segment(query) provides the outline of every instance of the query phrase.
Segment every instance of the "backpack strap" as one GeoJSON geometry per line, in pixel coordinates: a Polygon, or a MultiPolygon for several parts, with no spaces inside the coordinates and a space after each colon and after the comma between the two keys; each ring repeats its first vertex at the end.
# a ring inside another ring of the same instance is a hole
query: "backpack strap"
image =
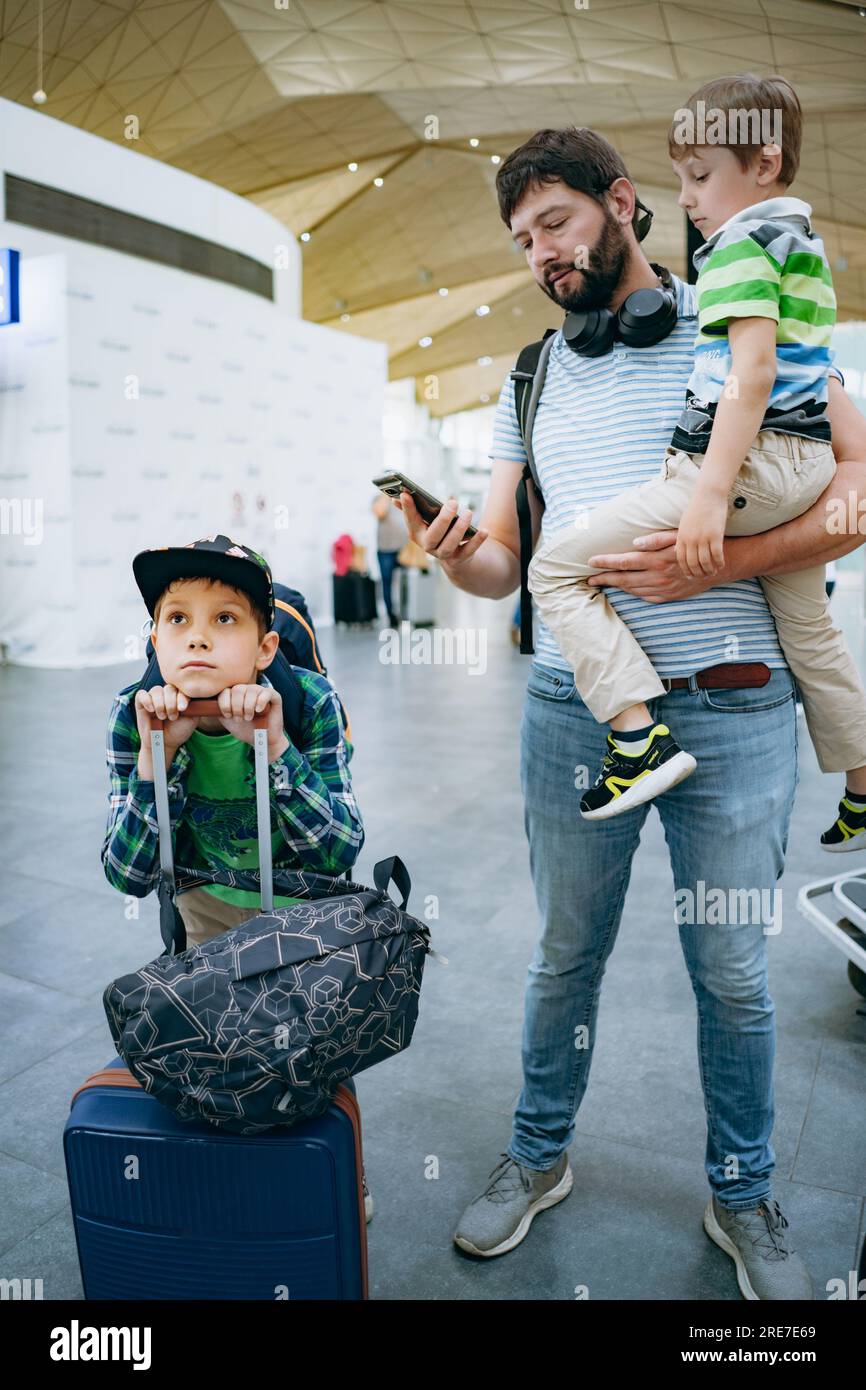
{"type": "Polygon", "coordinates": [[[304,597],[300,592],[278,582],[274,582],[275,619],[274,625],[280,636],[280,643],[290,663],[315,671],[327,677],[327,671],[319,656],[311,617],[304,597]]]}
{"type": "Polygon", "coordinates": [[[518,519],[520,543],[520,654],[533,654],[531,597],[528,587],[528,569],[532,554],[532,533],[528,486],[530,479],[538,497],[544,507],[544,500],[532,448],[532,431],[537,408],[545,378],[553,337],[558,330],[550,328],[545,331],[543,339],[523,348],[510,375],[514,383],[515,412],[527,459],[515,494],[518,519]]]}
{"type": "Polygon", "coordinates": [[[282,649],[278,647],[273,660],[262,674],[279,693],[283,705],[284,729],[297,749],[302,750],[302,735],[304,696],[297,676],[282,649]]]}
{"type": "MultiPolygon", "coordinates": [[[[290,664],[298,665],[327,677],[327,670],[319,656],[312,621],[304,599],[300,592],[278,583],[274,583],[275,612],[275,626],[280,635],[280,649],[290,664]]],[[[352,742],[350,719],[342,698],[337,694],[346,740],[352,742]]]]}
{"type": "Polygon", "coordinates": [[[312,628],[297,608],[279,598],[275,598],[275,606],[285,612],[303,626],[310,640],[313,659],[318,673],[325,674],[325,669],[320,662],[316,646],[315,635],[312,628]]]}

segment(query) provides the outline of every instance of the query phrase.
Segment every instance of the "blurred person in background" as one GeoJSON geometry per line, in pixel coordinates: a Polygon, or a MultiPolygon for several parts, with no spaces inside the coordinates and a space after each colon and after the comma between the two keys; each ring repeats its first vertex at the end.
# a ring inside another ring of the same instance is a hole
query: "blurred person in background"
{"type": "Polygon", "coordinates": [[[372,510],[378,520],[377,535],[377,555],[382,584],[383,599],[388,615],[389,627],[396,628],[398,623],[392,604],[392,583],[393,573],[398,561],[398,553],[407,540],[407,530],[404,522],[388,496],[378,492],[373,497],[372,510]]]}

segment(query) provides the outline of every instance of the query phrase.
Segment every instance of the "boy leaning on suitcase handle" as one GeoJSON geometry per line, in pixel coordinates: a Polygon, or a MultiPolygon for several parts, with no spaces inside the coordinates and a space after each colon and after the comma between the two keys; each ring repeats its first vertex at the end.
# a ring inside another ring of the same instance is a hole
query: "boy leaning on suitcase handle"
{"type": "Polygon", "coordinates": [[[188,590],[175,594],[181,602],[172,611],[172,587],[178,583],[195,586],[197,576],[168,561],[171,550],[145,552],[136,558],[136,575],[154,610],[153,646],[157,646],[157,620],[162,617],[159,634],[160,670],[178,678],[183,671],[186,690],[167,680],[164,685],[136,692],[135,713],[142,742],[138,775],[152,781],[151,732],[154,727],[163,727],[167,770],[176,751],[196,729],[215,734],[229,733],[252,746],[254,741],[253,718],[268,709],[268,762],[278,759],[290,744],[283,727],[282,700],[276,689],[255,683],[256,672],[265,670],[275,655],[279,639],[275,631],[255,634],[262,639],[256,643],[251,635],[257,607],[272,624],[273,590],[269,571],[256,553],[234,545],[223,554],[183,546],[183,550],[196,552],[192,567],[204,579],[220,586],[214,594],[223,613],[195,607],[193,594],[188,590]],[[191,697],[218,698],[220,717],[182,717],[191,697]],[[219,638],[220,646],[204,634],[202,625],[222,616],[232,617],[234,623],[223,626],[232,636],[219,638]],[[221,602],[233,579],[247,596],[248,614],[236,594],[221,602]],[[171,620],[177,616],[185,620],[185,631],[171,620]],[[168,566],[159,574],[159,562],[164,555],[168,566]],[[225,679],[227,684],[219,692],[212,687],[225,679]]]}
{"type": "MultiPolygon", "coordinates": [[[[116,697],[109,726],[107,754],[111,779],[108,824],[101,854],[106,876],[119,891],[143,897],[155,887],[158,874],[151,733],[161,732],[174,822],[185,821],[191,863],[213,870],[257,868],[250,748],[254,747],[254,723],[267,720],[267,789],[276,819],[272,846],[276,867],[339,875],[353,866],[365,836],[348,769],[352,751],[334,689],[321,673],[294,669],[303,696],[303,721],[289,738],[284,729],[285,708],[279,692],[265,675],[278,650],[273,583],[266,560],[250,549],[220,534],[186,545],[140,551],[132,563],[135,579],[155,626],[151,638],[164,684],[144,689],[132,684],[116,697]],[[190,700],[215,700],[218,713],[184,714],[190,700]]],[[[180,896],[180,914],[195,913],[191,936],[204,940],[256,914],[258,899],[225,883],[218,888],[192,888],[180,896]]],[[[298,899],[283,896],[276,906],[294,904],[298,899]]]]}
{"type": "MultiPolygon", "coordinates": [[[[275,688],[254,683],[238,682],[227,686],[214,696],[220,715],[184,715],[192,699],[202,699],[198,692],[192,697],[169,680],[165,684],[137,690],[134,706],[141,747],[137,762],[139,778],[155,781],[151,735],[154,729],[161,731],[166,773],[171,766],[178,748],[198,729],[205,733],[233,735],[238,741],[254,747],[256,727],[266,715],[267,763],[276,762],[291,745],[284,728],[282,698],[275,688]]],[[[242,673],[245,661],[248,670],[253,646],[240,642],[217,651],[201,642],[196,648],[189,636],[171,633],[172,610],[158,640],[155,628],[151,638],[167,671],[172,672],[183,655],[189,658],[191,650],[202,655],[221,656],[220,662],[188,667],[190,688],[212,686],[211,669],[221,675],[242,673]]],[[[192,889],[193,898],[178,906],[186,924],[188,941],[199,942],[242,922],[256,911],[226,904],[199,889],[192,889]]],[[[201,621],[192,601],[193,630],[197,631],[201,621]]],[[[261,644],[260,651],[274,646],[269,633],[261,644]]],[[[225,590],[222,585],[212,595],[218,605],[225,590]]]]}

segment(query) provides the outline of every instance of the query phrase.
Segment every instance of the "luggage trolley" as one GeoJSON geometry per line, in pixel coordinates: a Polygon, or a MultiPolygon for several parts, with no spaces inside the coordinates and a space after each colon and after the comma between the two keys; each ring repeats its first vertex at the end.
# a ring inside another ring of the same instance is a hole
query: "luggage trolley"
{"type": "Polygon", "coordinates": [[[855,990],[866,999],[866,870],[859,872],[845,872],[804,885],[799,892],[797,902],[798,909],[804,917],[815,925],[848,959],[848,977],[855,990]],[[832,916],[828,915],[825,906],[830,908],[832,916]],[[845,916],[839,917],[840,907],[845,916]]]}
{"type": "MultiPolygon", "coordinates": [[[[847,958],[848,979],[859,994],[866,997],[866,870],[859,873],[841,873],[803,886],[799,892],[797,903],[799,911],[839,948],[847,958]],[[816,900],[824,897],[833,899],[832,916],[828,916],[816,900]],[[838,917],[840,907],[845,915],[838,917]]],[[[864,1235],[859,1254],[857,1278],[858,1284],[866,1278],[866,1235],[864,1235]]],[[[866,1009],[859,1008],[857,1013],[866,1013],[866,1009]]]]}

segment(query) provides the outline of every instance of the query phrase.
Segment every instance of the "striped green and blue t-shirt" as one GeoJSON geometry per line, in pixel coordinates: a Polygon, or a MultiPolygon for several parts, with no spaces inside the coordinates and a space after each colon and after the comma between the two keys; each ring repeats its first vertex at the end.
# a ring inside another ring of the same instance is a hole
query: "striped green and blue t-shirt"
{"type": "Polygon", "coordinates": [[[777,197],[746,208],[729,217],[693,254],[693,263],[698,270],[697,291],[699,332],[696,339],[694,368],[687,385],[686,404],[672,436],[672,446],[690,453],[707,452],[716,408],[733,370],[727,327],[730,318],[768,317],[776,323],[776,375],[760,428],[830,441],[827,374],[834,356],[830,344],[837,310],[831,272],[821,238],[810,227],[811,205],[793,197],[777,197]]]}

